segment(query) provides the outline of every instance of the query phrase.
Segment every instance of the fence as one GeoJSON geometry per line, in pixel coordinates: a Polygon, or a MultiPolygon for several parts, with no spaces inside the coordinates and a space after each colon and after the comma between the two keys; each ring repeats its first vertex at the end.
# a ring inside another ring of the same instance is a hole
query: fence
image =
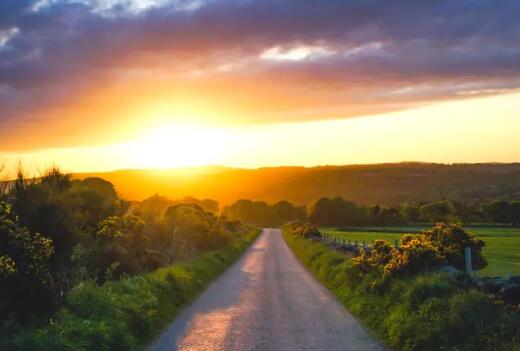
{"type": "MultiPolygon", "coordinates": [[[[337,245],[348,245],[352,246],[357,249],[360,247],[367,249],[371,248],[372,245],[366,243],[366,241],[361,241],[361,246],[358,240],[354,240],[342,238],[332,235],[329,233],[322,233],[322,238],[325,242],[337,245]]],[[[465,247],[465,264],[466,272],[471,275],[473,274],[472,263],[471,247],[465,247]]],[[[394,242],[394,246],[397,250],[399,247],[399,240],[395,239],[394,242]]]]}

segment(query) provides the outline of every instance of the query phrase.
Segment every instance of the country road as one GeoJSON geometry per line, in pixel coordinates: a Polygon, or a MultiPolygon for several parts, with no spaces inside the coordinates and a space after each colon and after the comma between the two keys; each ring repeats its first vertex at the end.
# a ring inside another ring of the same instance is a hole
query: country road
{"type": "Polygon", "coordinates": [[[258,239],[232,267],[223,274],[189,307],[177,318],[151,346],[149,350],[155,351],[180,350],[199,351],[219,350],[232,351],[263,350],[322,350],[326,351],[345,350],[384,350],[363,329],[360,325],[343,307],[298,261],[284,242],[279,229],[265,229],[258,239]]]}

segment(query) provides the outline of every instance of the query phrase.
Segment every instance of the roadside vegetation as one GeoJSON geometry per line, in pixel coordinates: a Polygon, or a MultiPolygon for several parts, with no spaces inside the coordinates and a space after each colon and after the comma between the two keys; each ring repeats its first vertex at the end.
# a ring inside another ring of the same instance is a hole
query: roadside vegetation
{"type": "Polygon", "coordinates": [[[224,208],[223,212],[227,217],[249,223],[265,226],[276,226],[293,221],[308,221],[322,228],[328,234],[341,238],[369,242],[378,239],[393,241],[401,238],[403,234],[418,233],[440,222],[462,225],[485,242],[484,255],[490,264],[478,274],[505,276],[513,274],[520,274],[520,229],[518,225],[520,218],[520,201],[516,200],[502,201],[503,200],[477,201],[467,204],[463,202],[444,200],[429,203],[421,202],[389,206],[377,205],[362,205],[337,197],[332,198],[322,197],[309,207],[298,206],[286,201],[281,201],[271,205],[261,201],[240,200],[224,208]]]}
{"type": "Polygon", "coordinates": [[[204,253],[198,257],[158,269],[152,272],[108,282],[100,286],[92,281],[85,282],[75,287],[70,291],[61,307],[51,318],[51,323],[43,327],[16,330],[10,335],[3,335],[0,344],[1,350],[52,351],[56,350],[67,351],[83,351],[138,350],[142,348],[188,304],[196,298],[208,284],[234,262],[256,237],[259,231],[253,231],[217,250],[204,253]]]}
{"type": "MultiPolygon", "coordinates": [[[[466,227],[467,231],[473,234],[486,243],[483,249],[483,254],[489,264],[477,273],[480,275],[485,276],[497,276],[520,275],[520,228],[466,227]]],[[[332,236],[347,240],[370,243],[374,240],[381,239],[393,242],[400,239],[406,233],[420,233],[428,227],[389,227],[385,228],[377,227],[341,227],[339,228],[320,228],[320,231],[332,236]]]]}
{"type": "Polygon", "coordinates": [[[218,209],[217,202],[190,198],[164,204],[158,196],[142,202],[128,202],[119,197],[111,183],[98,178],[75,180],[54,167],[37,178],[28,178],[19,170],[17,180],[6,186],[4,182],[0,194],[0,317],[0,350],[125,350],[134,349],[150,338],[162,324],[169,320],[213,278],[233,261],[253,238],[252,229],[239,221],[227,219],[204,209],[218,209]]]}
{"type": "Polygon", "coordinates": [[[321,282],[329,288],[352,313],[359,317],[374,334],[389,347],[398,350],[520,350],[520,295],[502,296],[490,290],[484,292],[471,277],[461,270],[464,260],[464,247],[471,246],[473,254],[473,266],[480,269],[487,264],[481,252],[484,243],[458,226],[439,225],[422,234],[403,236],[398,249],[384,240],[374,241],[370,250],[361,249],[348,253],[323,241],[319,230],[312,225],[295,224],[284,228],[284,238],[295,254],[316,276],[321,282]]]}

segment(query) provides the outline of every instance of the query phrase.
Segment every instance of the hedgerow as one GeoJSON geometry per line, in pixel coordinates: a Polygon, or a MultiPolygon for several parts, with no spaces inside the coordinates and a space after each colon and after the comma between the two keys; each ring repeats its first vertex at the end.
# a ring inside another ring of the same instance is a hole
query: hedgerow
{"type": "Polygon", "coordinates": [[[256,230],[240,239],[235,239],[228,245],[220,249],[202,254],[197,258],[162,268],[150,273],[108,282],[100,286],[92,282],[83,283],[72,290],[68,295],[63,306],[51,320],[48,326],[39,329],[10,331],[5,335],[0,335],[0,349],[8,351],[12,350],[37,351],[83,351],[91,350],[102,351],[133,350],[140,349],[148,342],[214,279],[239,257],[246,247],[255,239],[260,231],[256,230]]]}
{"type": "Polygon", "coordinates": [[[294,253],[315,275],[318,279],[334,293],[350,312],[359,317],[374,335],[386,345],[395,350],[454,350],[458,351],[489,350],[520,350],[520,315],[516,309],[507,309],[497,303],[490,297],[476,290],[469,276],[463,273],[459,274],[445,273],[432,270],[416,270],[405,275],[385,275],[383,267],[391,261],[393,249],[388,243],[374,243],[371,255],[361,251],[362,258],[371,265],[360,265],[350,257],[329,247],[322,242],[306,239],[300,235],[292,235],[289,226],[284,231],[284,238],[294,253]]]}

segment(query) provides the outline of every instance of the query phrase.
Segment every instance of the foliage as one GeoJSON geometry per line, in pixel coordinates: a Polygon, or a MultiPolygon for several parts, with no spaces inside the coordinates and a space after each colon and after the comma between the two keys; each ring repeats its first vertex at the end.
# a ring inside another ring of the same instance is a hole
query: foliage
{"type": "Polygon", "coordinates": [[[320,238],[321,234],[317,227],[311,224],[306,223],[304,224],[299,223],[295,223],[291,225],[291,230],[292,234],[301,236],[305,238],[320,238]]]}
{"type": "Polygon", "coordinates": [[[435,202],[423,205],[419,207],[420,218],[426,222],[432,223],[445,222],[443,223],[449,222],[450,218],[450,214],[451,214],[453,210],[450,202],[445,200],[435,202]]]}
{"type": "Polygon", "coordinates": [[[311,222],[320,226],[342,226],[365,225],[372,224],[385,226],[406,223],[400,208],[393,206],[384,206],[382,207],[378,205],[360,206],[351,201],[347,201],[341,197],[336,197],[332,199],[324,197],[318,200],[310,209],[309,218],[311,222]]]}
{"type": "Polygon", "coordinates": [[[19,324],[24,327],[44,320],[62,303],[69,292],[77,286],[90,282],[100,283],[146,272],[182,259],[188,259],[201,252],[221,248],[244,233],[246,228],[239,222],[228,221],[204,210],[192,202],[199,202],[203,205],[214,210],[218,205],[215,201],[186,198],[180,201],[191,203],[170,202],[158,196],[144,204],[129,204],[118,196],[112,184],[102,179],[91,177],[76,181],[56,168],[51,168],[37,178],[27,178],[20,168],[16,180],[5,195],[0,210],[0,278],[2,285],[0,293],[0,313],[0,324],[19,324]],[[157,202],[169,205],[160,213],[154,212],[157,202]]]}
{"type": "Polygon", "coordinates": [[[363,206],[339,197],[332,198],[322,197],[310,208],[309,215],[310,221],[320,226],[327,227],[380,226],[384,227],[391,226],[399,226],[407,224],[428,223],[448,223],[452,224],[469,223],[498,223],[516,226],[520,225],[520,201],[494,201],[490,203],[475,202],[467,203],[454,200],[443,200],[426,203],[406,203],[402,205],[382,206],[376,204],[363,206]]]}
{"type": "Polygon", "coordinates": [[[449,265],[462,270],[465,266],[465,247],[471,247],[472,253],[472,265],[474,269],[484,268],[487,263],[482,255],[483,241],[476,238],[458,225],[452,225],[438,224],[430,230],[424,231],[420,234],[406,234],[401,237],[399,248],[394,248],[388,243],[383,240],[377,240],[373,242],[373,246],[370,252],[363,251],[359,256],[353,258],[353,265],[365,272],[376,270],[383,271],[385,276],[398,275],[404,276],[430,270],[443,265],[449,265]]]}
{"type": "Polygon", "coordinates": [[[483,210],[485,216],[489,221],[497,223],[510,223],[514,226],[520,226],[520,201],[494,201],[484,205],[483,210]]]}
{"type": "Polygon", "coordinates": [[[269,205],[262,201],[254,201],[241,199],[228,206],[225,207],[222,212],[225,217],[234,220],[240,220],[247,223],[269,226],[284,224],[296,220],[304,220],[306,217],[306,211],[304,206],[297,207],[287,201],[280,201],[272,205],[269,205]]]}
{"type": "Polygon", "coordinates": [[[425,235],[404,235],[401,240],[401,243],[398,250],[393,250],[390,260],[384,267],[384,271],[385,275],[391,275],[395,274],[402,275],[407,275],[429,270],[438,266],[443,262],[443,258],[439,252],[439,248],[432,243],[425,235]]]}
{"type": "Polygon", "coordinates": [[[150,223],[160,220],[168,208],[176,205],[185,204],[197,205],[202,208],[205,212],[209,212],[214,214],[218,213],[219,205],[217,201],[209,199],[202,199],[202,200],[192,197],[188,197],[178,200],[170,200],[169,198],[156,194],[136,204],[134,212],[145,220],[146,222],[150,223]]]}
{"type": "Polygon", "coordinates": [[[178,235],[184,238],[192,244],[195,250],[201,251],[214,249],[226,243],[230,240],[230,234],[224,230],[221,223],[214,214],[204,211],[200,206],[191,204],[181,204],[169,207],[164,215],[164,220],[168,227],[178,235]]]}
{"type": "Polygon", "coordinates": [[[451,265],[459,269],[465,269],[465,261],[464,250],[467,246],[471,248],[472,256],[472,265],[474,269],[482,269],[488,264],[482,255],[482,249],[485,245],[484,241],[478,239],[472,234],[468,232],[458,225],[452,225],[438,224],[430,230],[424,231],[423,235],[436,247],[439,252],[440,257],[444,260],[446,264],[451,265]]]}
{"type": "MultiPolygon", "coordinates": [[[[370,269],[362,273],[353,260],[319,242],[308,240],[296,235],[290,235],[288,228],[284,232],[284,238],[297,257],[316,275],[318,279],[332,291],[352,313],[359,317],[370,330],[389,347],[396,350],[422,350],[426,351],[447,350],[467,351],[478,350],[491,350],[502,351],[520,349],[520,314],[514,310],[507,310],[496,304],[483,294],[476,291],[467,276],[433,272],[420,273],[404,277],[390,277],[381,281],[382,271],[370,269]]],[[[386,242],[377,242],[376,254],[368,256],[372,261],[387,262],[391,248],[386,242]]]]}
{"type": "Polygon", "coordinates": [[[65,351],[110,350],[136,350],[141,348],[156,335],[166,323],[170,321],[216,277],[232,263],[256,237],[259,231],[254,231],[243,237],[235,240],[216,251],[207,252],[196,258],[159,269],[153,272],[116,281],[112,281],[100,286],[88,282],[76,287],[67,297],[64,305],[52,319],[53,323],[40,329],[26,330],[16,333],[4,331],[0,338],[0,349],[8,351],[14,350],[41,351],[61,350],[65,351]]]}
{"type": "Polygon", "coordinates": [[[25,320],[51,308],[54,303],[54,286],[49,267],[49,260],[53,252],[52,241],[37,233],[30,232],[27,228],[21,226],[18,219],[12,214],[10,205],[0,200],[0,287],[0,315],[5,317],[12,316],[25,320]]]}
{"type": "Polygon", "coordinates": [[[156,252],[147,248],[148,237],[144,233],[145,221],[134,215],[126,215],[121,217],[113,216],[107,218],[100,222],[96,237],[95,243],[91,248],[87,262],[90,271],[94,271],[98,272],[97,281],[103,281],[107,278],[117,278],[124,274],[128,274],[133,275],[143,271],[157,268],[163,264],[160,255],[156,252]]]}

